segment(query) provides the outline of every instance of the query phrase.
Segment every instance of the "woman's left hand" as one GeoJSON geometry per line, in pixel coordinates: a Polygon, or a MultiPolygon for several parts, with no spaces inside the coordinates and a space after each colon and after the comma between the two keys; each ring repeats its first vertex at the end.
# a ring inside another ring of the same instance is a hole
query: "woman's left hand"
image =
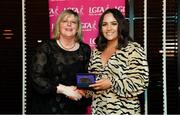
{"type": "Polygon", "coordinates": [[[95,84],[92,84],[88,87],[91,87],[96,90],[104,90],[109,89],[112,85],[111,81],[109,79],[103,78],[104,79],[97,80],[95,84]]]}

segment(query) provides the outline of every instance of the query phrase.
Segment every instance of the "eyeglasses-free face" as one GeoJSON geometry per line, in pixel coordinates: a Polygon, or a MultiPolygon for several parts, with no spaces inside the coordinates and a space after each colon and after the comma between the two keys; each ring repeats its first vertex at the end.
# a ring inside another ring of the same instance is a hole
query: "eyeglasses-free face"
{"type": "Polygon", "coordinates": [[[74,15],[68,15],[64,17],[60,23],[60,24],[59,28],[60,26],[59,32],[60,30],[60,35],[64,37],[75,37],[76,33],[77,33],[78,27],[77,20],[74,15]]]}

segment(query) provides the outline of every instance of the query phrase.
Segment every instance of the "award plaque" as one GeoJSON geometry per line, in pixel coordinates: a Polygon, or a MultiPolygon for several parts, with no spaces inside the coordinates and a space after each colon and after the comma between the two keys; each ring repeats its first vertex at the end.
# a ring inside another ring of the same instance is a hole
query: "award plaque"
{"type": "Polygon", "coordinates": [[[76,75],[77,81],[77,87],[87,89],[92,89],[88,86],[91,84],[95,83],[95,74],[85,73],[79,73],[76,75]]]}

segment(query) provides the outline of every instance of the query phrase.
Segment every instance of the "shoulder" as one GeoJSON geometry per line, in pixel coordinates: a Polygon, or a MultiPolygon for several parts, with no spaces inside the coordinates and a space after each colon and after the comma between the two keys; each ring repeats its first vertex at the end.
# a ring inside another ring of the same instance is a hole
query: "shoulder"
{"type": "Polygon", "coordinates": [[[144,49],[143,48],[139,43],[135,42],[129,42],[126,48],[124,49],[127,51],[131,52],[135,50],[139,50],[143,51],[144,49]]]}
{"type": "Polygon", "coordinates": [[[46,40],[41,43],[40,44],[37,50],[40,51],[46,52],[46,53],[50,52],[51,47],[55,45],[56,41],[57,40],[51,39],[47,40],[46,40]]]}
{"type": "Polygon", "coordinates": [[[97,48],[93,48],[95,49],[92,49],[92,52],[99,52],[97,48]]]}
{"type": "Polygon", "coordinates": [[[39,47],[48,46],[56,43],[56,40],[52,39],[48,39],[50,40],[45,40],[40,43],[39,47]]]}
{"type": "Polygon", "coordinates": [[[128,56],[133,57],[140,58],[144,57],[142,58],[146,58],[146,54],[144,49],[139,43],[135,42],[130,42],[127,47],[126,50],[128,52],[128,56]]]}
{"type": "Polygon", "coordinates": [[[100,55],[101,53],[97,48],[93,48],[95,49],[92,49],[92,55],[96,56],[94,55],[100,55]]]}
{"type": "Polygon", "coordinates": [[[82,42],[80,42],[80,45],[84,50],[91,51],[91,47],[86,43],[82,42]]]}
{"type": "Polygon", "coordinates": [[[129,42],[127,46],[127,47],[132,48],[140,48],[142,46],[138,43],[136,42],[129,42]]]}

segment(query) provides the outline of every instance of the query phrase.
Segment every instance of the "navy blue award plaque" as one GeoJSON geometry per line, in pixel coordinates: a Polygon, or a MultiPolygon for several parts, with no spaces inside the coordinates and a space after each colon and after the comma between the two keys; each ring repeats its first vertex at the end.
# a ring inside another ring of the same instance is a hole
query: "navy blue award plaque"
{"type": "Polygon", "coordinates": [[[88,89],[92,89],[88,86],[95,83],[96,76],[94,75],[96,74],[86,73],[78,73],[76,74],[77,82],[77,87],[79,88],[88,89]]]}

